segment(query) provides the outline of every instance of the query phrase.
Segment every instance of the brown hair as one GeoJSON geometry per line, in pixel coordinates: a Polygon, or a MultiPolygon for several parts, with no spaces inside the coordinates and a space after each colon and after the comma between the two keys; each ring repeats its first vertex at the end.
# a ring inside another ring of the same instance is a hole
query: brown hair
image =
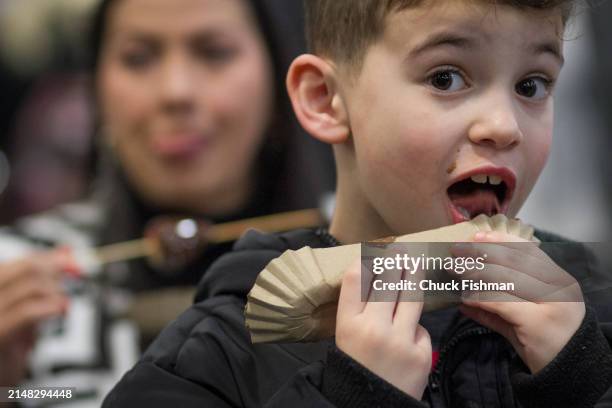
{"type": "MultiPolygon", "coordinates": [[[[345,63],[354,68],[360,66],[365,52],[368,46],[379,38],[384,31],[385,18],[391,13],[422,4],[424,0],[304,0],[306,16],[306,33],[309,51],[332,58],[341,63],[345,63]]],[[[482,0],[493,4],[503,4],[524,9],[559,9],[565,23],[573,11],[576,0],[482,0]]]]}

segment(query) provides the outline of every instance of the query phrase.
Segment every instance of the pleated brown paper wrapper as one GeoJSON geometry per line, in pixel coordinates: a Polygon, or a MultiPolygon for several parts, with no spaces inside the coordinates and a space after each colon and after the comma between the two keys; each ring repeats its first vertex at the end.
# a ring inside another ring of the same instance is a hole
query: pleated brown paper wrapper
{"type": "MultiPolygon", "coordinates": [[[[313,249],[309,247],[304,247],[296,251],[288,250],[279,257],[271,261],[259,275],[254,286],[248,295],[245,311],[246,324],[253,343],[281,343],[310,342],[331,337],[335,334],[335,322],[337,305],[343,273],[353,262],[361,256],[361,244],[355,244],[329,248],[313,249]]],[[[509,220],[503,214],[492,217],[481,215],[470,221],[433,230],[392,238],[384,242],[406,243],[469,242],[477,231],[498,231],[508,233],[529,240],[535,240],[533,228],[516,220],[509,220]]],[[[442,300],[433,296],[425,298],[424,311],[437,310],[456,305],[457,301],[442,300]]],[[[437,246],[442,253],[427,253],[428,256],[450,256],[449,246],[437,246]]]]}

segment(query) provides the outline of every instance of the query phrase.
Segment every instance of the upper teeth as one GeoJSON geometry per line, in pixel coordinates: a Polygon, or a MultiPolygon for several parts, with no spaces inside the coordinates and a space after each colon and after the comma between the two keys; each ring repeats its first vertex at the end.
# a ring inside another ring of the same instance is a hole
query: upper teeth
{"type": "Polygon", "coordinates": [[[501,184],[502,180],[502,178],[498,176],[494,175],[490,175],[481,174],[477,175],[471,176],[471,180],[477,183],[482,184],[486,184],[487,182],[492,185],[497,185],[501,184]]]}

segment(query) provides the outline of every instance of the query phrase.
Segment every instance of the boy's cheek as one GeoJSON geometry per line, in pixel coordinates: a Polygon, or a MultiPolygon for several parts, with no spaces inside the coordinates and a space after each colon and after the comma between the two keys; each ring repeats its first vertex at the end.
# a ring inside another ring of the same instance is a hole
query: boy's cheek
{"type": "Polygon", "coordinates": [[[363,157],[358,158],[360,163],[366,163],[366,177],[380,189],[384,188],[392,189],[396,196],[391,198],[398,199],[397,195],[425,193],[434,189],[437,181],[438,168],[441,164],[441,158],[437,157],[436,152],[429,149],[425,143],[418,145],[398,144],[387,147],[378,146],[366,150],[363,157]]]}
{"type": "Polygon", "coordinates": [[[552,140],[552,134],[551,133],[541,138],[533,138],[531,143],[528,143],[524,146],[525,156],[523,163],[524,168],[522,173],[524,174],[525,179],[523,183],[527,195],[529,194],[540,176],[547,162],[550,152],[552,140]]]}
{"type": "Polygon", "coordinates": [[[515,217],[527,200],[537,181],[541,172],[543,166],[537,163],[532,162],[525,165],[525,166],[529,166],[529,170],[523,171],[523,180],[521,181],[515,194],[510,207],[508,216],[515,217]]]}
{"type": "Polygon", "coordinates": [[[525,155],[529,162],[534,163],[534,169],[541,171],[547,161],[552,147],[553,139],[554,116],[551,105],[547,113],[524,124],[522,148],[525,155]]]}
{"type": "Polygon", "coordinates": [[[435,183],[431,182],[431,175],[426,173],[416,162],[411,163],[409,158],[405,158],[404,162],[400,164],[382,160],[371,161],[361,178],[362,187],[369,201],[383,218],[396,233],[404,233],[420,231],[445,225],[450,221],[445,213],[442,194],[435,189],[435,183]]]}
{"type": "Polygon", "coordinates": [[[552,146],[552,132],[550,132],[545,138],[538,143],[536,145],[532,150],[533,154],[532,160],[530,160],[533,164],[534,168],[533,171],[537,173],[538,177],[541,172],[546,164],[548,160],[552,146]]]}

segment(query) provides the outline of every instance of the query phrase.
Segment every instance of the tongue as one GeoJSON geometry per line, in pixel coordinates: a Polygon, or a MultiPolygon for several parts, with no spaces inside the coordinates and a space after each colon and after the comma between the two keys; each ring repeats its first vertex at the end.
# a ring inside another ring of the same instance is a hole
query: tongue
{"type": "Polygon", "coordinates": [[[497,196],[493,190],[478,189],[469,193],[455,194],[450,194],[450,198],[453,204],[459,209],[464,208],[470,216],[470,218],[473,218],[480,214],[484,214],[491,216],[500,213],[500,204],[497,196]]]}

